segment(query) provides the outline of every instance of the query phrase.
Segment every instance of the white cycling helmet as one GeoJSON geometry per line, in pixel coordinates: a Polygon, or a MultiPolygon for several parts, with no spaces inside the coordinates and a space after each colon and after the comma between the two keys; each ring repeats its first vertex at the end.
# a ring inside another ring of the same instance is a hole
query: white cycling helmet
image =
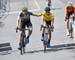
{"type": "Polygon", "coordinates": [[[69,6],[73,6],[73,4],[70,0],[67,4],[69,6]]]}

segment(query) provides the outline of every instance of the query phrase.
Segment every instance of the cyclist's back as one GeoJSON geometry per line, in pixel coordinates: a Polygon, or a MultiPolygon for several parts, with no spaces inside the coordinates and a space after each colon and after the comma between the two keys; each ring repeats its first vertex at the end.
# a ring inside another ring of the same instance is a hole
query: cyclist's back
{"type": "Polygon", "coordinates": [[[22,22],[29,22],[30,20],[30,15],[32,15],[32,13],[28,11],[26,16],[25,14],[24,16],[23,12],[19,13],[21,14],[19,15],[22,22]]]}

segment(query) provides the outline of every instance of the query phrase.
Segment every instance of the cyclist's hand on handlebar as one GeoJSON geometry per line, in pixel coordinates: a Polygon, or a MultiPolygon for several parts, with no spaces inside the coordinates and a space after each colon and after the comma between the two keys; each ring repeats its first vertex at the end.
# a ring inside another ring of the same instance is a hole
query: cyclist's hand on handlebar
{"type": "Polygon", "coordinates": [[[18,27],[16,27],[16,34],[18,31],[18,27]]]}
{"type": "Polygon", "coordinates": [[[41,25],[40,30],[41,31],[43,26],[44,25],[41,25]]]}
{"type": "Polygon", "coordinates": [[[67,20],[65,16],[64,21],[66,21],[67,20]]]}
{"type": "Polygon", "coordinates": [[[40,32],[42,29],[42,27],[40,27],[40,32]]]}
{"type": "Polygon", "coordinates": [[[66,20],[67,19],[63,20],[66,21],[66,20]]]}
{"type": "Polygon", "coordinates": [[[54,30],[54,26],[51,26],[51,30],[53,33],[54,30]]]}

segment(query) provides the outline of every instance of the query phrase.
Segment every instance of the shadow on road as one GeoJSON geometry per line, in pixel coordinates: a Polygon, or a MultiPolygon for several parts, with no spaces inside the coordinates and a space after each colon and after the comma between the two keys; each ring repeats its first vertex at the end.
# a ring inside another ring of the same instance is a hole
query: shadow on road
{"type": "MultiPolygon", "coordinates": [[[[55,52],[63,50],[66,50],[75,49],[75,43],[70,43],[72,44],[65,44],[52,46],[49,50],[48,48],[46,52],[55,52]]],[[[32,53],[44,52],[44,50],[36,50],[32,51],[25,52],[27,53],[33,54],[32,53]]]]}
{"type": "MultiPolygon", "coordinates": [[[[51,46],[50,50],[49,48],[47,49],[46,53],[51,52],[55,52],[65,50],[70,50],[75,49],[75,43],[69,43],[71,44],[67,44],[57,45],[51,46]]],[[[0,55],[5,55],[12,54],[14,52],[20,52],[18,50],[12,51],[11,47],[6,48],[8,47],[2,49],[4,49],[4,52],[1,48],[0,50],[3,52],[0,52],[0,55]],[[5,51],[5,49],[6,49],[6,50],[5,51]]],[[[36,50],[30,51],[26,51],[25,54],[30,54],[43,52],[45,51],[42,49],[40,50],[36,50]]],[[[7,43],[2,45],[0,43],[1,46],[0,47],[4,47],[2,46],[5,45],[7,46],[11,44],[7,43]]]]}
{"type": "Polygon", "coordinates": [[[7,55],[12,53],[8,51],[3,51],[5,52],[0,52],[0,55],[7,55]]]}

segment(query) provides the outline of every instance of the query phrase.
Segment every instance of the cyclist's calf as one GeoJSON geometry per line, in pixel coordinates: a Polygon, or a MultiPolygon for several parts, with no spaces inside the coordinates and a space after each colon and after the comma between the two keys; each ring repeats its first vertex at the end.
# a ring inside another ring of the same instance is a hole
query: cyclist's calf
{"type": "Polygon", "coordinates": [[[24,37],[24,31],[20,31],[19,34],[20,42],[21,44],[24,37]]]}

